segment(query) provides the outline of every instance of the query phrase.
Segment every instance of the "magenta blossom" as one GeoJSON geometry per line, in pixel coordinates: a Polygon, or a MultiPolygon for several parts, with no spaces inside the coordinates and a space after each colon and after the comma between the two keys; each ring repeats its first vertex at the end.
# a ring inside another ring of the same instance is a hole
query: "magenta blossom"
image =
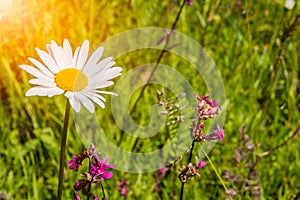
{"type": "Polygon", "coordinates": [[[73,160],[71,160],[67,161],[67,164],[70,165],[69,168],[71,170],[78,171],[79,166],[83,165],[82,164],[82,160],[83,160],[81,156],[73,156],[73,160]]]}
{"type": "Polygon", "coordinates": [[[204,129],[205,127],[204,123],[200,122],[198,125],[198,129],[201,130],[199,129],[204,129]]]}
{"type": "Polygon", "coordinates": [[[213,130],[213,133],[209,134],[206,134],[205,137],[206,140],[209,141],[216,142],[214,141],[220,140],[223,144],[224,142],[224,129],[221,128],[219,124],[217,124],[217,130],[213,130]]]}
{"type": "Polygon", "coordinates": [[[80,166],[82,166],[82,162],[86,159],[88,161],[89,171],[87,172],[83,172],[81,173],[82,177],[81,179],[77,180],[73,186],[73,190],[75,191],[74,196],[74,200],[79,200],[81,199],[78,193],[76,193],[77,191],[84,190],[88,190],[84,193],[87,195],[87,199],[99,200],[99,198],[96,194],[92,194],[91,189],[91,185],[94,184],[101,185],[102,189],[103,200],[105,199],[106,200],[102,182],[103,181],[112,177],[113,173],[108,171],[109,169],[114,168],[114,164],[106,164],[108,158],[101,159],[99,155],[102,153],[98,152],[94,143],[92,143],[89,149],[84,149],[84,150],[81,154],[77,156],[73,156],[73,159],[68,161],[67,164],[71,166],[68,167],[72,170],[77,171],[80,166]]]}
{"type": "Polygon", "coordinates": [[[103,180],[111,178],[113,175],[113,173],[112,172],[108,172],[105,170],[112,168],[114,168],[114,165],[112,164],[106,165],[106,163],[108,160],[108,158],[104,158],[102,161],[100,160],[95,163],[94,162],[91,166],[90,174],[98,178],[101,178],[103,180]]]}
{"type": "Polygon", "coordinates": [[[189,6],[193,6],[193,1],[192,0],[188,0],[188,4],[189,6]]]}
{"type": "Polygon", "coordinates": [[[236,7],[238,8],[242,8],[243,4],[242,1],[237,1],[235,4],[236,7]]]}
{"type": "Polygon", "coordinates": [[[81,199],[79,194],[75,193],[74,195],[74,199],[76,200],[80,200],[81,199]]]}
{"type": "Polygon", "coordinates": [[[155,177],[159,179],[163,178],[169,170],[169,168],[167,167],[163,167],[162,164],[159,164],[158,166],[159,170],[155,173],[155,177]]]}
{"type": "Polygon", "coordinates": [[[160,162],[158,166],[159,170],[155,173],[155,180],[156,178],[154,185],[154,191],[157,192],[159,191],[159,185],[162,178],[166,176],[167,172],[169,171],[169,167],[163,167],[161,163],[160,162]]]}
{"type": "Polygon", "coordinates": [[[118,192],[119,190],[122,196],[125,196],[131,191],[125,188],[131,183],[129,181],[125,181],[123,180],[119,182],[118,183],[117,188],[118,192]]]}
{"type": "Polygon", "coordinates": [[[206,165],[204,160],[201,160],[197,165],[196,163],[196,167],[201,168],[202,168],[206,165]]]}
{"type": "Polygon", "coordinates": [[[99,200],[99,198],[95,193],[94,196],[94,200],[99,200]]]}
{"type": "Polygon", "coordinates": [[[213,132],[219,139],[222,143],[224,143],[224,139],[223,141],[224,137],[224,129],[221,128],[219,124],[217,124],[217,130],[213,130],[213,132]]]}
{"type": "Polygon", "coordinates": [[[197,109],[196,107],[196,112],[198,116],[201,120],[205,120],[209,118],[214,118],[215,116],[215,115],[219,114],[219,110],[221,109],[219,105],[216,100],[209,100],[210,94],[204,95],[206,96],[200,97],[199,95],[195,94],[194,95],[198,102],[197,109]]]}

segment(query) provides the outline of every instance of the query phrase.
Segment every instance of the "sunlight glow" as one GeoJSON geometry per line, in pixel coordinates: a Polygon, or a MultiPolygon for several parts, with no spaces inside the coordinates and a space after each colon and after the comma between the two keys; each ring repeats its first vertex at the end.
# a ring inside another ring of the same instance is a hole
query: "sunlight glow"
{"type": "Polygon", "coordinates": [[[4,13],[9,12],[9,11],[12,7],[13,3],[13,0],[0,0],[0,22],[2,19],[2,17],[4,13]]]}
{"type": "Polygon", "coordinates": [[[0,12],[6,11],[12,6],[13,2],[12,0],[0,0],[0,12]]]}

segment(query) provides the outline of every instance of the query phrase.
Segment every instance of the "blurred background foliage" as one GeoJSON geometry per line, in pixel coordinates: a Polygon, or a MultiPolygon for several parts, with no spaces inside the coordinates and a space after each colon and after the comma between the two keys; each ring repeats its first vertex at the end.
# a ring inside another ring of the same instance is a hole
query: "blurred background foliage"
{"type": "MultiPolygon", "coordinates": [[[[245,167],[236,164],[236,150],[241,144],[239,129],[244,125],[248,126],[246,131],[255,147],[255,155],[261,199],[300,199],[300,186],[298,182],[300,177],[299,136],[295,137],[287,143],[266,156],[258,156],[287,140],[300,124],[297,106],[300,100],[299,71],[300,45],[299,23],[300,7],[297,3],[293,9],[284,8],[284,1],[274,0],[257,1],[251,0],[236,1],[228,0],[194,0],[194,6],[185,5],[179,19],[176,30],[188,35],[201,44],[216,63],[224,81],[227,98],[227,114],[225,124],[226,135],[224,145],[217,145],[210,154],[212,161],[221,175],[224,169],[243,174],[245,167]]],[[[51,98],[25,97],[25,92],[30,86],[28,82],[30,76],[18,68],[19,64],[29,64],[28,57],[37,58],[35,47],[45,50],[45,46],[53,40],[60,44],[66,37],[74,48],[82,44],[84,39],[89,39],[91,50],[96,48],[101,42],[113,35],[130,29],[149,26],[171,28],[179,9],[181,2],[177,0],[129,1],[69,0],[65,1],[53,0],[40,1],[36,0],[1,0],[0,5],[0,113],[0,193],[6,194],[12,199],[56,199],[60,135],[63,123],[65,99],[61,96],[51,98]]],[[[154,173],[130,174],[114,171],[114,180],[105,182],[108,199],[120,199],[120,195],[116,189],[117,182],[122,179],[130,180],[128,199],[177,199],[180,187],[176,172],[169,173],[162,181],[160,185],[162,193],[154,193],[151,189],[155,180],[154,173]]],[[[213,169],[208,164],[202,171],[201,178],[193,180],[186,186],[185,199],[224,199],[228,197],[213,169]]],[[[140,63],[155,62],[160,52],[148,50],[150,52],[135,52],[122,59],[117,59],[117,65],[124,67],[124,73],[140,63]]],[[[108,104],[105,110],[98,109],[97,113],[108,137],[125,149],[132,138],[123,138],[120,142],[120,131],[112,128],[111,115],[108,104]]],[[[191,69],[182,69],[180,59],[164,59],[160,62],[172,66],[185,75],[199,95],[204,95],[206,91],[205,85],[201,78],[195,76],[191,69]]],[[[67,144],[67,159],[79,153],[84,148],[71,122],[67,144]]],[[[76,179],[75,174],[66,170],[64,199],[69,199],[73,196],[72,186],[76,179]]],[[[141,125],[147,118],[147,106],[139,106],[135,116],[139,116],[141,125]]],[[[155,91],[151,90],[145,92],[143,98],[155,103],[155,91]]],[[[241,191],[237,199],[253,199],[251,195],[241,191]]],[[[224,181],[227,187],[237,189],[246,187],[224,181]]],[[[140,145],[141,151],[153,148],[145,142],[140,145]]],[[[156,146],[162,144],[158,136],[152,143],[156,146]]]]}

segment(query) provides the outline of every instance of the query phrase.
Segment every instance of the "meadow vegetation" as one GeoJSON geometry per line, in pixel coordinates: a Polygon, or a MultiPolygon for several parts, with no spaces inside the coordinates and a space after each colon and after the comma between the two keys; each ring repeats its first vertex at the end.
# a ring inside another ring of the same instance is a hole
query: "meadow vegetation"
{"type": "MultiPolygon", "coordinates": [[[[190,180],[185,186],[184,199],[229,199],[231,194],[233,199],[300,199],[300,145],[300,107],[300,72],[299,68],[300,48],[300,4],[291,9],[284,8],[284,1],[276,0],[253,1],[211,0],[194,0],[192,6],[184,5],[175,29],[189,36],[202,45],[215,62],[222,77],[226,92],[226,117],[224,125],[225,133],[224,144],[218,142],[209,155],[211,163],[204,157],[207,165],[200,171],[201,177],[190,180]],[[224,187],[217,175],[221,176],[228,192],[224,187]],[[256,164],[249,167],[249,163],[256,164]]],[[[28,82],[32,77],[17,66],[21,64],[30,64],[28,57],[38,58],[35,47],[45,50],[45,46],[53,40],[60,44],[67,38],[74,49],[86,39],[90,40],[90,50],[94,49],[103,41],[113,35],[127,30],[142,27],[158,27],[171,28],[177,15],[182,2],[177,0],[130,1],[70,0],[66,1],[52,0],[43,1],[33,0],[13,0],[13,5],[9,5],[4,9],[0,8],[0,135],[0,195],[7,195],[12,199],[56,199],[59,159],[60,137],[63,124],[65,100],[64,96],[48,97],[25,97],[25,92],[31,87],[28,82]]],[[[160,180],[158,192],[153,190],[157,177],[156,172],[131,174],[114,170],[113,178],[103,183],[108,199],[121,199],[121,194],[117,188],[118,182],[122,180],[129,181],[127,199],[179,199],[180,188],[179,171],[173,168],[160,180]]],[[[109,102],[105,109],[97,108],[96,114],[108,138],[126,150],[141,152],[147,152],[161,146],[168,139],[161,133],[153,138],[140,139],[137,143],[131,136],[122,136],[122,131],[114,126],[109,102]]],[[[185,76],[197,93],[202,96],[209,92],[203,80],[182,60],[166,53],[159,63],[171,66],[185,76]]],[[[117,65],[123,68],[123,74],[138,65],[144,63],[156,62],[161,51],[149,50],[131,52],[116,59],[117,65]]],[[[141,101],[132,115],[138,124],[147,124],[149,107],[157,101],[156,92],[161,86],[155,85],[146,89],[141,101]]],[[[66,154],[68,160],[82,152],[84,147],[77,133],[73,120],[70,120],[66,154]]],[[[78,176],[66,166],[63,199],[73,199],[72,187],[78,176]]],[[[186,160],[182,160],[180,165],[186,165],[186,160]]],[[[108,103],[111,98],[106,96],[108,103]]]]}

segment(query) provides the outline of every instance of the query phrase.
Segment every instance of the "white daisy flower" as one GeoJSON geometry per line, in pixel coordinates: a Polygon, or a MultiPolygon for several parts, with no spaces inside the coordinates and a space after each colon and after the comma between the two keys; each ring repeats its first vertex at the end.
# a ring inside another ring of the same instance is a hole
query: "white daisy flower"
{"type": "Polygon", "coordinates": [[[29,65],[22,65],[18,66],[35,77],[28,82],[37,86],[30,89],[26,92],[26,96],[34,96],[34,95],[51,97],[57,95],[63,94],[68,98],[71,105],[76,112],[80,112],[81,104],[85,107],[92,113],[95,111],[94,103],[98,104],[100,107],[104,108],[105,99],[101,94],[107,94],[116,95],[116,93],[98,90],[114,84],[115,83],[109,80],[121,75],[122,67],[112,67],[115,63],[111,56],[99,61],[105,48],[101,47],[97,48],[87,60],[89,44],[88,40],[83,41],[82,47],[78,47],[73,55],[69,41],[65,39],[62,47],[57,45],[56,41],[51,41],[51,44],[47,45],[48,52],[35,48],[38,54],[44,64],[33,58],[28,59],[37,67],[33,67],[29,65]]]}

